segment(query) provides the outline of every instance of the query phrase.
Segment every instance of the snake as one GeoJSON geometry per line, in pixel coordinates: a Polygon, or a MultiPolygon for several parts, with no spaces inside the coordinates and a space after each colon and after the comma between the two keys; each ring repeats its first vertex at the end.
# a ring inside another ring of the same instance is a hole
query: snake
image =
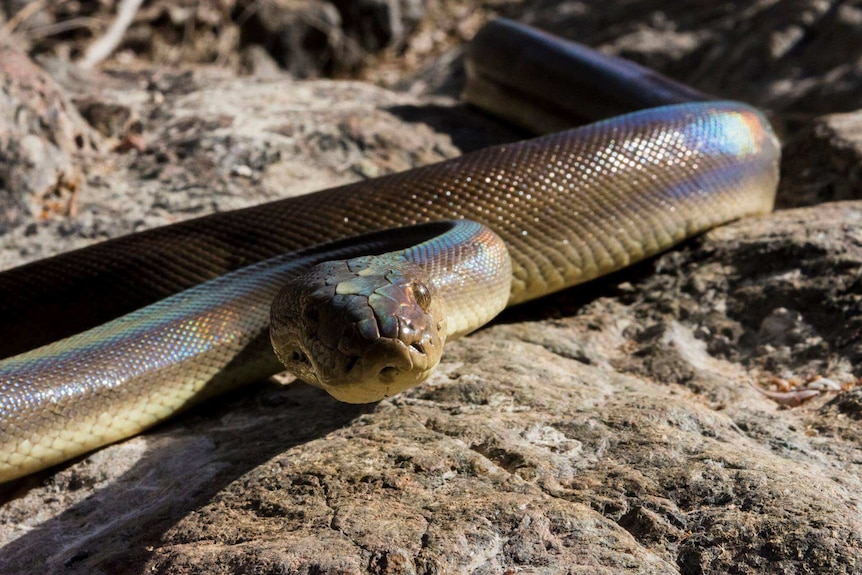
{"type": "MultiPolygon", "coordinates": [[[[525,41],[534,55],[536,43],[580,51],[576,61],[616,66],[613,111],[626,111],[595,123],[475,151],[435,164],[236,211],[219,213],[114,239],[0,273],[0,350],[8,357],[0,362],[0,482],[18,478],[139,433],[209,397],[287,370],[345,402],[374,402],[420,383],[437,367],[446,342],[476,330],[506,308],[591,280],[652,256],[717,225],[772,210],[777,185],[780,144],[764,114],[748,104],[707,98],[672,83],[669,94],[659,94],[653,74],[639,85],[629,65],[541,33],[502,20],[488,25],[502,45],[487,51],[510,67],[526,66],[505,52],[525,41]],[[623,91],[634,103],[620,104],[623,91]]],[[[531,100],[529,90],[505,85],[519,70],[503,72],[496,82],[477,64],[473,97],[519,117],[518,99],[531,100]]],[[[552,99],[562,111],[578,108],[564,89],[551,94],[539,86],[532,99],[548,98],[531,113],[543,126],[556,116],[552,99]]],[[[540,63],[559,70],[559,57],[539,57],[540,63]]]]}

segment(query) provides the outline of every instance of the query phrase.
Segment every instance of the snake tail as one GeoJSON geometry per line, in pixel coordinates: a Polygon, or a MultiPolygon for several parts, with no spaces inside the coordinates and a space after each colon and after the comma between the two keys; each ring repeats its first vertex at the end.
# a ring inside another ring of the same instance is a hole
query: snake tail
{"type": "Polygon", "coordinates": [[[560,38],[518,22],[499,17],[485,25],[468,45],[465,60],[467,79],[462,99],[535,133],[551,133],[582,124],[654,107],[712,100],[716,98],[627,60],[608,55],[578,43],[560,38]]]}

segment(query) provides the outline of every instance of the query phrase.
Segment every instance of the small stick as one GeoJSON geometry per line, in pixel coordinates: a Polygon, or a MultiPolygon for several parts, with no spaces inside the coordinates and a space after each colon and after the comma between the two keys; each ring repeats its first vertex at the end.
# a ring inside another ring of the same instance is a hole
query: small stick
{"type": "Polygon", "coordinates": [[[43,0],[37,0],[27,4],[21,9],[11,18],[6,23],[0,30],[0,38],[5,39],[12,35],[18,26],[44,7],[45,1],[43,0]]]}
{"type": "Polygon", "coordinates": [[[764,389],[750,382],[749,383],[750,386],[765,396],[773,400],[778,404],[790,407],[796,407],[808,400],[821,395],[821,390],[811,389],[803,389],[783,392],[764,389]]]}
{"type": "Polygon", "coordinates": [[[84,57],[79,63],[82,68],[93,68],[107,58],[114,51],[121,41],[125,32],[131,24],[143,0],[120,0],[117,10],[117,15],[106,33],[88,48],[84,57]]]}

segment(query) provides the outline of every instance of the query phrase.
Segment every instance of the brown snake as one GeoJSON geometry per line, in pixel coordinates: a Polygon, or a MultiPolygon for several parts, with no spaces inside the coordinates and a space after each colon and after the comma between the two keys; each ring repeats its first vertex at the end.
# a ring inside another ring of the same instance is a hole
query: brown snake
{"type": "Polygon", "coordinates": [[[699,232],[734,219],[771,210],[778,177],[779,144],[760,111],[734,102],[697,102],[649,109],[531,140],[485,149],[442,163],[243,210],[214,215],[118,239],[0,274],[0,308],[7,334],[42,318],[57,319],[43,330],[24,329],[48,339],[65,336],[204,281],[208,282],[81,334],[0,362],[0,481],[12,479],[136,433],[213,393],[268,376],[281,369],[269,347],[270,303],[286,281],[291,288],[276,298],[274,337],[288,336],[277,351],[298,374],[347,401],[373,401],[421,381],[435,366],[444,340],[473,330],[502,309],[614,271],[666,249],[699,232]],[[479,222],[434,225],[373,234],[350,242],[342,238],[438,220],[479,222]],[[370,262],[363,254],[390,254],[370,262]],[[50,290],[63,284],[62,296],[50,290]]]}

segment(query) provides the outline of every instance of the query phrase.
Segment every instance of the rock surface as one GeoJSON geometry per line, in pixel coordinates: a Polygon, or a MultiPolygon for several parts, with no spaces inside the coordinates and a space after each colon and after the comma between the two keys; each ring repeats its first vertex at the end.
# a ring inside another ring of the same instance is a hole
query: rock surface
{"type": "MultiPolygon", "coordinates": [[[[577,23],[588,37],[613,18],[595,42],[673,72],[703,89],[775,106],[786,142],[780,205],[793,208],[717,229],[661,257],[596,282],[508,311],[493,325],[449,346],[439,373],[423,386],[370,407],[346,406],[305,385],[269,382],[211,402],[147,434],[97,452],[70,464],[0,487],[0,572],[61,573],[685,573],[858,573],[862,568],[862,388],[854,385],[862,374],[862,211],[859,176],[862,114],[849,111],[862,73],[858,44],[841,64],[817,32],[829,23],[853,22],[851,3],[803,2],[805,10],[789,11],[788,2],[753,2],[748,10],[693,16],[697,2],[662,10],[666,3],[640,2],[498,4],[499,9],[570,30],[577,23]],[[752,388],[790,381],[827,388],[810,402],[789,410],[752,388]],[[767,16],[792,13],[795,24],[767,16]],[[799,80],[800,69],[822,71],[799,80]]],[[[82,175],[75,216],[53,213],[9,227],[0,237],[0,268],[118,234],[424,164],[519,135],[444,97],[417,97],[355,82],[238,79],[217,70],[120,70],[71,87],[69,76],[49,67],[98,134],[99,149],[85,162],[68,157],[82,175]]],[[[426,82],[430,61],[403,85],[426,82]]],[[[854,28],[835,24],[835,37],[852,40],[854,28]]],[[[424,37],[426,22],[407,44],[424,37]]]]}
{"type": "Polygon", "coordinates": [[[640,0],[602,3],[601,9],[587,2],[569,1],[540,1],[511,6],[512,11],[526,22],[636,61],[675,77],[708,93],[738,98],[774,110],[814,113],[840,112],[857,110],[862,79],[858,58],[862,47],[862,7],[852,2],[809,0],[754,0],[743,5],[735,3],[717,3],[707,6],[697,1],[669,3],[662,0],[640,0]]]}
{"type": "Polygon", "coordinates": [[[68,97],[51,78],[30,60],[27,55],[9,46],[0,45],[0,76],[4,79],[0,92],[0,109],[2,113],[0,133],[0,226],[4,227],[58,212],[62,215],[71,215],[74,210],[74,197],[83,180],[82,165],[85,159],[85,153],[95,147],[92,131],[68,97]]]}

